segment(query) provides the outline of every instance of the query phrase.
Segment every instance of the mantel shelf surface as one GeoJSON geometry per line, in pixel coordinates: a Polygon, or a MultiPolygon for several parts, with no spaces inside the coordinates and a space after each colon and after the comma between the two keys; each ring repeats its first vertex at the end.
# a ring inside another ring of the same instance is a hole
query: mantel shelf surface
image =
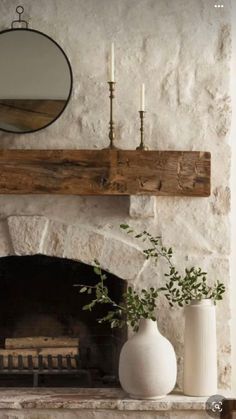
{"type": "Polygon", "coordinates": [[[56,194],[79,195],[136,195],[171,196],[187,196],[206,197],[210,195],[211,157],[210,152],[190,151],[155,151],[133,150],[26,150],[0,150],[0,194],[56,194]]]}

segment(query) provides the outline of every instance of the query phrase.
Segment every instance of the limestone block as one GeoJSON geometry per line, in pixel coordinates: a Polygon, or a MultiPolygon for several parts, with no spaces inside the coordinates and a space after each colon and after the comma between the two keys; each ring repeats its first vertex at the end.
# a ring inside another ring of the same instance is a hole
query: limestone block
{"type": "Polygon", "coordinates": [[[231,126],[231,116],[232,112],[231,105],[231,101],[230,97],[226,95],[221,98],[216,104],[216,112],[217,116],[216,127],[216,132],[219,137],[224,137],[229,133],[231,126]]]}
{"type": "Polygon", "coordinates": [[[129,280],[130,281],[135,279],[139,273],[145,261],[145,257],[141,251],[135,247],[123,241],[112,238],[107,237],[105,240],[103,249],[100,261],[102,267],[112,273],[123,279],[129,280]]]}
{"type": "Polygon", "coordinates": [[[109,410],[108,411],[102,410],[98,411],[88,410],[90,409],[82,410],[77,409],[61,411],[61,409],[54,409],[50,410],[46,409],[44,411],[39,409],[35,411],[31,409],[27,409],[27,412],[23,412],[19,410],[15,410],[13,414],[11,411],[3,409],[0,414],[2,414],[1,419],[76,419],[80,418],[87,419],[152,419],[209,419],[209,415],[204,411],[199,411],[199,412],[188,410],[176,412],[159,412],[146,411],[136,412],[130,411],[124,412],[109,410]]]}
{"type": "Polygon", "coordinates": [[[212,191],[214,192],[215,189],[221,187],[226,188],[227,184],[229,185],[230,174],[231,164],[231,150],[228,144],[221,145],[223,146],[219,147],[214,147],[214,151],[212,147],[209,148],[209,151],[212,151],[211,158],[212,156],[212,163],[211,161],[212,169],[212,191]],[[223,182],[221,181],[224,180],[223,182]]]}
{"type": "Polygon", "coordinates": [[[231,196],[230,189],[227,185],[227,187],[220,186],[220,187],[214,189],[212,196],[211,205],[213,214],[220,215],[226,215],[229,213],[230,209],[230,200],[231,196]]]}
{"type": "Polygon", "coordinates": [[[230,356],[226,357],[225,355],[225,353],[223,357],[218,357],[218,361],[219,381],[219,388],[228,389],[232,388],[231,387],[232,366],[232,360],[230,356]]]}
{"type": "Polygon", "coordinates": [[[43,242],[48,224],[48,220],[46,217],[34,216],[9,216],[8,219],[8,225],[12,244],[14,251],[16,255],[31,255],[43,252],[42,251],[43,242]]]}
{"type": "Polygon", "coordinates": [[[5,390],[0,401],[0,414],[9,415],[10,419],[15,413],[18,419],[26,417],[31,419],[40,418],[72,419],[79,417],[86,419],[111,419],[157,419],[162,418],[174,419],[178,418],[191,419],[205,418],[205,407],[206,397],[201,397],[197,398],[184,396],[179,393],[171,394],[160,400],[139,400],[131,399],[120,389],[91,389],[81,388],[79,389],[71,388],[69,389],[38,389],[36,393],[33,389],[13,390],[5,390]]]}
{"type": "Polygon", "coordinates": [[[225,320],[223,315],[222,317],[218,306],[217,311],[217,327],[218,345],[218,349],[219,359],[221,358],[222,360],[225,359],[227,360],[228,357],[231,353],[231,349],[230,328],[230,320],[225,320]]]}
{"type": "Polygon", "coordinates": [[[2,414],[2,418],[0,419],[19,419],[19,415],[14,414],[16,413],[12,413],[9,411],[10,412],[6,411],[4,412],[6,413],[2,412],[4,413],[0,413],[2,414]]]}
{"type": "Polygon", "coordinates": [[[232,45],[231,28],[230,24],[225,24],[220,28],[219,33],[218,41],[217,58],[219,60],[224,60],[230,57],[231,55],[232,49],[232,45]]]}
{"type": "Polygon", "coordinates": [[[48,227],[44,242],[42,253],[49,256],[63,257],[64,252],[65,250],[65,246],[67,234],[68,226],[65,224],[60,222],[54,221],[49,221],[48,227]]]}
{"type": "Polygon", "coordinates": [[[164,275],[168,270],[168,266],[166,262],[164,260],[160,259],[159,260],[156,265],[153,260],[146,260],[142,270],[137,278],[135,285],[140,288],[149,287],[159,287],[164,286],[165,282],[166,284],[166,279],[164,275]]]}
{"type": "Polygon", "coordinates": [[[89,264],[94,264],[94,259],[100,260],[104,243],[104,239],[103,235],[98,233],[94,231],[88,230],[80,226],[70,226],[67,231],[66,248],[64,254],[65,257],[83,262],[89,264]]]}
{"type": "Polygon", "coordinates": [[[130,196],[130,204],[129,213],[131,218],[145,218],[154,217],[155,215],[156,197],[142,196],[137,196],[133,195],[135,196],[130,196]]]}
{"type": "Polygon", "coordinates": [[[186,252],[186,254],[197,253],[204,255],[217,253],[221,256],[230,254],[230,231],[229,218],[223,215],[219,216],[213,216],[210,200],[197,198],[193,200],[165,197],[165,199],[159,200],[156,210],[157,214],[157,220],[160,220],[160,226],[159,231],[163,238],[163,242],[168,247],[172,246],[175,251],[179,249],[182,252],[186,252]]]}
{"type": "Polygon", "coordinates": [[[5,221],[1,221],[0,224],[0,257],[11,255],[13,252],[12,246],[7,223],[5,221]]]}
{"type": "Polygon", "coordinates": [[[181,357],[178,353],[175,348],[175,350],[177,359],[177,377],[176,386],[175,390],[179,391],[183,391],[183,384],[184,370],[184,366],[183,349],[181,355],[181,357]]]}

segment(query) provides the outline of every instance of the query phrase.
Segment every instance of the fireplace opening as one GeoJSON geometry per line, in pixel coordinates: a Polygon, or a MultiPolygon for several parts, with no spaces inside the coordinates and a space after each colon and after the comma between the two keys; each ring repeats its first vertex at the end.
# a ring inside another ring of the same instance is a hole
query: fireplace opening
{"type": "MultiPolygon", "coordinates": [[[[127,329],[111,329],[109,323],[98,324],[97,319],[105,315],[109,307],[100,305],[95,307],[92,312],[83,310],[83,306],[91,301],[91,296],[80,294],[78,288],[74,284],[82,283],[87,285],[94,284],[100,279],[94,272],[92,266],[71,260],[40,255],[31,256],[12,256],[0,258],[0,386],[18,387],[114,387],[119,386],[117,370],[120,349],[127,338],[127,329]]],[[[126,289],[127,282],[107,272],[107,285],[113,299],[119,303],[122,294],[126,289]]]]}

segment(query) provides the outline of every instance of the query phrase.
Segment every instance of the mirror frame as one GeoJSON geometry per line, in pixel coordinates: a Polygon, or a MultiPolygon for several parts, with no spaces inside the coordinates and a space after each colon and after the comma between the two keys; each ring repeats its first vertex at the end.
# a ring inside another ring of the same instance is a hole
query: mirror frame
{"type": "Polygon", "coordinates": [[[15,31],[24,31],[37,33],[45,37],[55,44],[55,46],[59,48],[59,49],[62,53],[68,65],[70,76],[70,82],[71,80],[69,93],[64,106],[55,119],[54,119],[50,122],[44,126],[34,130],[32,130],[21,132],[17,132],[5,129],[0,127],[0,132],[4,132],[14,134],[16,135],[29,134],[42,130],[48,127],[52,124],[57,121],[57,120],[62,114],[66,108],[70,100],[72,92],[73,86],[73,76],[72,67],[70,62],[65,52],[59,44],[52,38],[48,35],[38,30],[33,29],[29,28],[13,28],[11,29],[7,29],[0,31],[0,36],[5,33],[15,31]]]}

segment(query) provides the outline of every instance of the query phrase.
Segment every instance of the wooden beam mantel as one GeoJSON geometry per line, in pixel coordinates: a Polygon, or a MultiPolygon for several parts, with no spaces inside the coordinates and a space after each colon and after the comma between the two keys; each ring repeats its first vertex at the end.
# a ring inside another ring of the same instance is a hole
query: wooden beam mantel
{"type": "Polygon", "coordinates": [[[181,196],[190,196],[205,197],[210,195],[210,170],[211,156],[209,152],[182,151],[105,150],[0,150],[0,194],[59,194],[82,195],[136,195],[181,196]]]}

